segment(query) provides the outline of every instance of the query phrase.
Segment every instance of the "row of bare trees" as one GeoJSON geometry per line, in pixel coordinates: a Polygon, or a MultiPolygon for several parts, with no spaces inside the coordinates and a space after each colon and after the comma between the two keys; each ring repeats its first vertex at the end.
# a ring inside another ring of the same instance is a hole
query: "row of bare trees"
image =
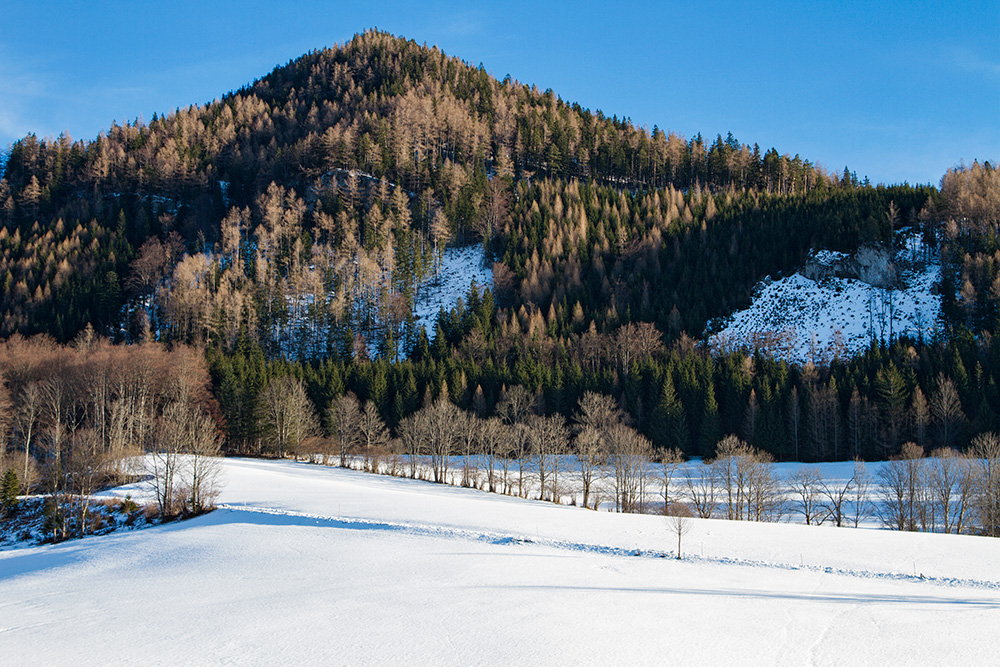
{"type": "Polygon", "coordinates": [[[787,508],[784,498],[784,490],[774,470],[773,457],[752,447],[731,434],[721,440],[717,447],[717,455],[715,459],[695,468],[693,473],[686,477],[685,484],[691,506],[700,518],[709,518],[716,516],[732,520],[778,521],[785,515],[787,508]]]}
{"type": "Polygon", "coordinates": [[[274,453],[385,474],[420,478],[507,494],[625,512],[659,512],[752,521],[781,521],[796,516],[809,525],[861,526],[874,519],[891,529],[1000,535],[1000,438],[990,433],[978,437],[968,455],[949,448],[936,449],[926,458],[921,447],[909,442],[899,457],[878,466],[874,475],[863,461],[855,460],[850,476],[825,479],[818,467],[801,467],[785,479],[778,474],[773,457],[730,434],[717,443],[715,459],[686,463],[678,450],[654,450],[649,441],[628,424],[629,417],[611,396],[585,392],[571,421],[539,413],[538,397],[519,385],[504,390],[492,416],[463,411],[450,402],[446,388],[435,398],[428,391],[422,408],[402,421],[394,438],[371,401],[361,403],[351,392],[334,399],[325,412],[325,436],[301,381],[288,376],[276,378],[261,394],[261,413],[274,453]]]}
{"type": "Polygon", "coordinates": [[[880,499],[877,514],[885,526],[898,530],[956,533],[975,532],[990,536],[1000,536],[1000,437],[993,433],[985,433],[976,437],[968,454],[949,449],[936,449],[925,458],[923,449],[913,443],[905,443],[900,456],[888,461],[877,475],[880,499]]]}
{"type": "Polygon", "coordinates": [[[55,507],[54,539],[85,531],[92,492],[104,485],[126,483],[145,473],[151,473],[161,515],[172,516],[182,512],[199,512],[211,506],[216,490],[216,472],[221,439],[204,356],[200,351],[180,345],[169,348],[153,343],[139,346],[114,346],[86,331],[70,346],[60,346],[47,337],[24,338],[16,336],[0,344],[0,471],[14,470],[21,492],[50,494],[55,507]]]}
{"type": "MultiPolygon", "coordinates": [[[[954,533],[974,533],[1000,537],[1000,436],[987,432],[975,438],[967,454],[951,448],[938,448],[925,455],[925,449],[911,442],[904,444],[901,455],[881,464],[873,475],[863,461],[855,459],[851,475],[825,479],[818,467],[801,467],[785,479],[777,477],[771,456],[729,435],[718,444],[716,459],[688,468],[684,483],[688,507],[702,518],[720,517],[732,520],[776,521],[793,514],[809,525],[819,525],[828,521],[839,527],[860,525],[875,517],[886,529],[954,533]]],[[[669,507],[669,482],[678,464],[662,460],[663,493],[669,507]]]]}
{"type": "Polygon", "coordinates": [[[559,502],[577,502],[576,494],[565,481],[570,475],[582,481],[581,505],[597,508],[605,498],[605,487],[616,510],[628,512],[644,510],[646,492],[652,478],[653,449],[650,442],[627,423],[627,416],[610,396],[587,392],[570,424],[561,416],[540,414],[538,397],[520,385],[504,389],[493,416],[479,415],[461,410],[449,400],[446,387],[435,399],[428,391],[422,408],[401,421],[393,438],[372,401],[362,403],[350,392],[334,399],[325,412],[325,437],[301,381],[289,376],[274,378],[260,394],[258,408],[269,451],[278,456],[317,458],[323,463],[337,462],[343,467],[357,466],[366,471],[428,478],[438,483],[452,483],[496,492],[559,502]],[[597,484],[606,475],[608,484],[597,484]]]}

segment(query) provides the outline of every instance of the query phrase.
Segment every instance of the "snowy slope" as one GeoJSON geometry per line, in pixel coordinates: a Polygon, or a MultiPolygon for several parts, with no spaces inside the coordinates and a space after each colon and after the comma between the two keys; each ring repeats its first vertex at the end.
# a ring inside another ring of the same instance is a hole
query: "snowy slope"
{"type": "Polygon", "coordinates": [[[473,245],[462,247],[450,247],[445,249],[440,272],[420,286],[417,299],[413,309],[416,330],[424,326],[431,341],[435,335],[435,323],[441,307],[448,311],[455,307],[459,299],[465,298],[473,281],[482,289],[492,286],[492,270],[483,266],[483,253],[482,246],[473,245]]]}
{"type": "Polygon", "coordinates": [[[987,538],[697,520],[683,542],[691,557],[682,561],[664,557],[676,544],[660,517],[602,513],[302,463],[226,460],[225,508],[188,522],[56,545],[0,551],[0,653],[24,665],[79,664],[448,664],[716,664],[987,665],[995,662],[992,632],[1000,621],[1000,542],[987,538]]]}
{"type": "MultiPolygon", "coordinates": [[[[734,314],[720,331],[710,338],[710,345],[718,350],[746,347],[761,347],[790,362],[804,363],[810,360],[818,363],[863,350],[874,340],[888,340],[903,334],[928,336],[933,332],[940,312],[941,300],[932,288],[940,279],[941,266],[938,261],[920,262],[904,261],[922,251],[917,237],[904,238],[905,246],[897,255],[902,270],[900,276],[902,285],[899,289],[885,290],[856,279],[829,277],[817,282],[799,273],[774,281],[766,281],[758,285],[751,306],[734,314]]],[[[842,254],[819,250],[812,259],[820,264],[840,259],[842,254]]]]}

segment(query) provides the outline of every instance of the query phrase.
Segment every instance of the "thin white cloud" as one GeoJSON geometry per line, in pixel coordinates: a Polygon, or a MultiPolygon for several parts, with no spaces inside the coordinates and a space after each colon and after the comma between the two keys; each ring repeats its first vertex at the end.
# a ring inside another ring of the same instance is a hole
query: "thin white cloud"
{"type": "Polygon", "coordinates": [[[466,12],[461,14],[452,16],[442,27],[445,34],[449,34],[455,36],[468,37],[477,35],[482,33],[485,25],[482,15],[478,12],[466,12]]]}
{"type": "Polygon", "coordinates": [[[966,48],[957,48],[950,55],[950,60],[953,64],[957,68],[967,72],[984,74],[988,79],[997,84],[1000,84],[1000,62],[996,62],[988,59],[973,51],[966,48]]]}
{"type": "Polygon", "coordinates": [[[9,143],[25,136],[30,132],[45,134],[41,127],[42,121],[32,109],[43,109],[47,107],[42,101],[54,99],[53,91],[54,87],[48,77],[40,72],[36,62],[18,61],[16,69],[10,64],[16,60],[9,57],[9,49],[0,43],[0,145],[5,146],[9,143]]]}
{"type": "Polygon", "coordinates": [[[31,131],[32,124],[26,116],[25,110],[31,107],[31,101],[42,96],[40,85],[25,76],[12,77],[0,69],[0,144],[4,145],[24,136],[31,131]]]}

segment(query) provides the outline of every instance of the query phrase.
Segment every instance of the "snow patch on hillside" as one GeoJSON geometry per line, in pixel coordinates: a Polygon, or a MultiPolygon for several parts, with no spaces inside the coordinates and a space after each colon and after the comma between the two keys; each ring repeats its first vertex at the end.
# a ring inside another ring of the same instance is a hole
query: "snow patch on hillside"
{"type": "MultiPolygon", "coordinates": [[[[940,260],[923,246],[918,235],[900,236],[900,246],[894,260],[899,279],[896,289],[885,289],[851,278],[829,277],[813,280],[799,273],[777,280],[766,279],[757,285],[752,306],[732,315],[721,329],[709,338],[710,347],[718,351],[746,348],[758,348],[793,363],[822,363],[863,350],[874,340],[889,341],[902,335],[929,336],[934,332],[940,312],[941,299],[934,288],[941,278],[940,260]]],[[[846,258],[845,254],[821,249],[812,255],[811,262],[816,265],[831,265],[846,258]]]]}
{"type": "Polygon", "coordinates": [[[463,247],[449,247],[444,252],[440,271],[425,282],[419,287],[413,310],[416,328],[425,327],[429,339],[433,340],[435,333],[435,323],[440,309],[448,311],[456,306],[459,299],[465,298],[473,281],[478,285],[481,291],[485,288],[492,288],[492,270],[483,266],[483,248],[477,244],[463,247]]]}

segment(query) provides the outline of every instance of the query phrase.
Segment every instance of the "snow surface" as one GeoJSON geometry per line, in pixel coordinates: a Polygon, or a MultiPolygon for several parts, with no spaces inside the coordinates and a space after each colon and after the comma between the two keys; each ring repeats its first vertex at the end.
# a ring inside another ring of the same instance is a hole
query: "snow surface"
{"type": "MultiPolygon", "coordinates": [[[[907,261],[920,252],[919,236],[903,237],[904,247],[897,255],[903,287],[895,290],[883,290],[856,279],[830,277],[818,282],[797,273],[775,281],[764,281],[757,286],[752,306],[734,313],[722,330],[710,337],[710,345],[718,351],[744,347],[765,349],[790,362],[800,363],[829,361],[839,354],[843,356],[863,350],[874,340],[887,340],[904,334],[928,336],[933,333],[940,313],[941,299],[932,288],[940,281],[941,267],[938,261],[919,263],[907,261]]],[[[825,250],[814,253],[813,261],[821,265],[830,265],[845,258],[845,254],[825,250]]]]}
{"type": "Polygon", "coordinates": [[[434,340],[437,317],[441,308],[448,311],[455,307],[459,299],[464,299],[467,295],[471,284],[474,280],[481,290],[492,287],[492,270],[483,266],[483,248],[477,244],[463,247],[450,247],[445,249],[439,274],[433,276],[420,286],[413,310],[416,331],[423,325],[430,340],[434,340]]]}
{"type": "Polygon", "coordinates": [[[993,632],[1000,621],[1000,541],[980,537],[698,520],[684,539],[685,560],[669,559],[677,542],[662,517],[596,512],[428,483],[286,461],[226,459],[222,508],[199,518],[142,530],[45,546],[0,551],[0,656],[16,656],[17,665],[194,664],[506,665],[511,664],[988,665],[996,662],[993,632]]]}
{"type": "MultiPolygon", "coordinates": [[[[425,327],[429,340],[433,341],[436,332],[435,326],[440,309],[449,311],[457,305],[459,300],[466,298],[473,280],[479,287],[480,291],[493,286],[492,270],[483,266],[484,253],[481,246],[473,245],[461,247],[448,247],[443,251],[440,271],[430,276],[418,285],[413,309],[414,331],[418,331],[421,326],[425,327]]],[[[307,294],[297,297],[286,295],[285,299],[290,312],[287,324],[275,324],[270,334],[286,357],[295,358],[309,349],[304,350],[298,333],[305,329],[317,326],[311,321],[310,308],[314,302],[314,295],[307,294]]],[[[376,332],[367,341],[371,352],[381,348],[381,336],[376,332]]],[[[359,317],[363,317],[366,305],[363,299],[354,304],[359,317]]],[[[398,340],[397,353],[400,358],[406,358],[403,340],[398,340]]],[[[318,340],[327,340],[329,332],[321,328],[318,340]]],[[[334,297],[332,292],[327,295],[328,301],[334,297]]]]}
{"type": "Polygon", "coordinates": [[[818,264],[826,266],[830,266],[849,257],[847,253],[829,250],[819,250],[813,254],[812,259],[818,264]]]}

